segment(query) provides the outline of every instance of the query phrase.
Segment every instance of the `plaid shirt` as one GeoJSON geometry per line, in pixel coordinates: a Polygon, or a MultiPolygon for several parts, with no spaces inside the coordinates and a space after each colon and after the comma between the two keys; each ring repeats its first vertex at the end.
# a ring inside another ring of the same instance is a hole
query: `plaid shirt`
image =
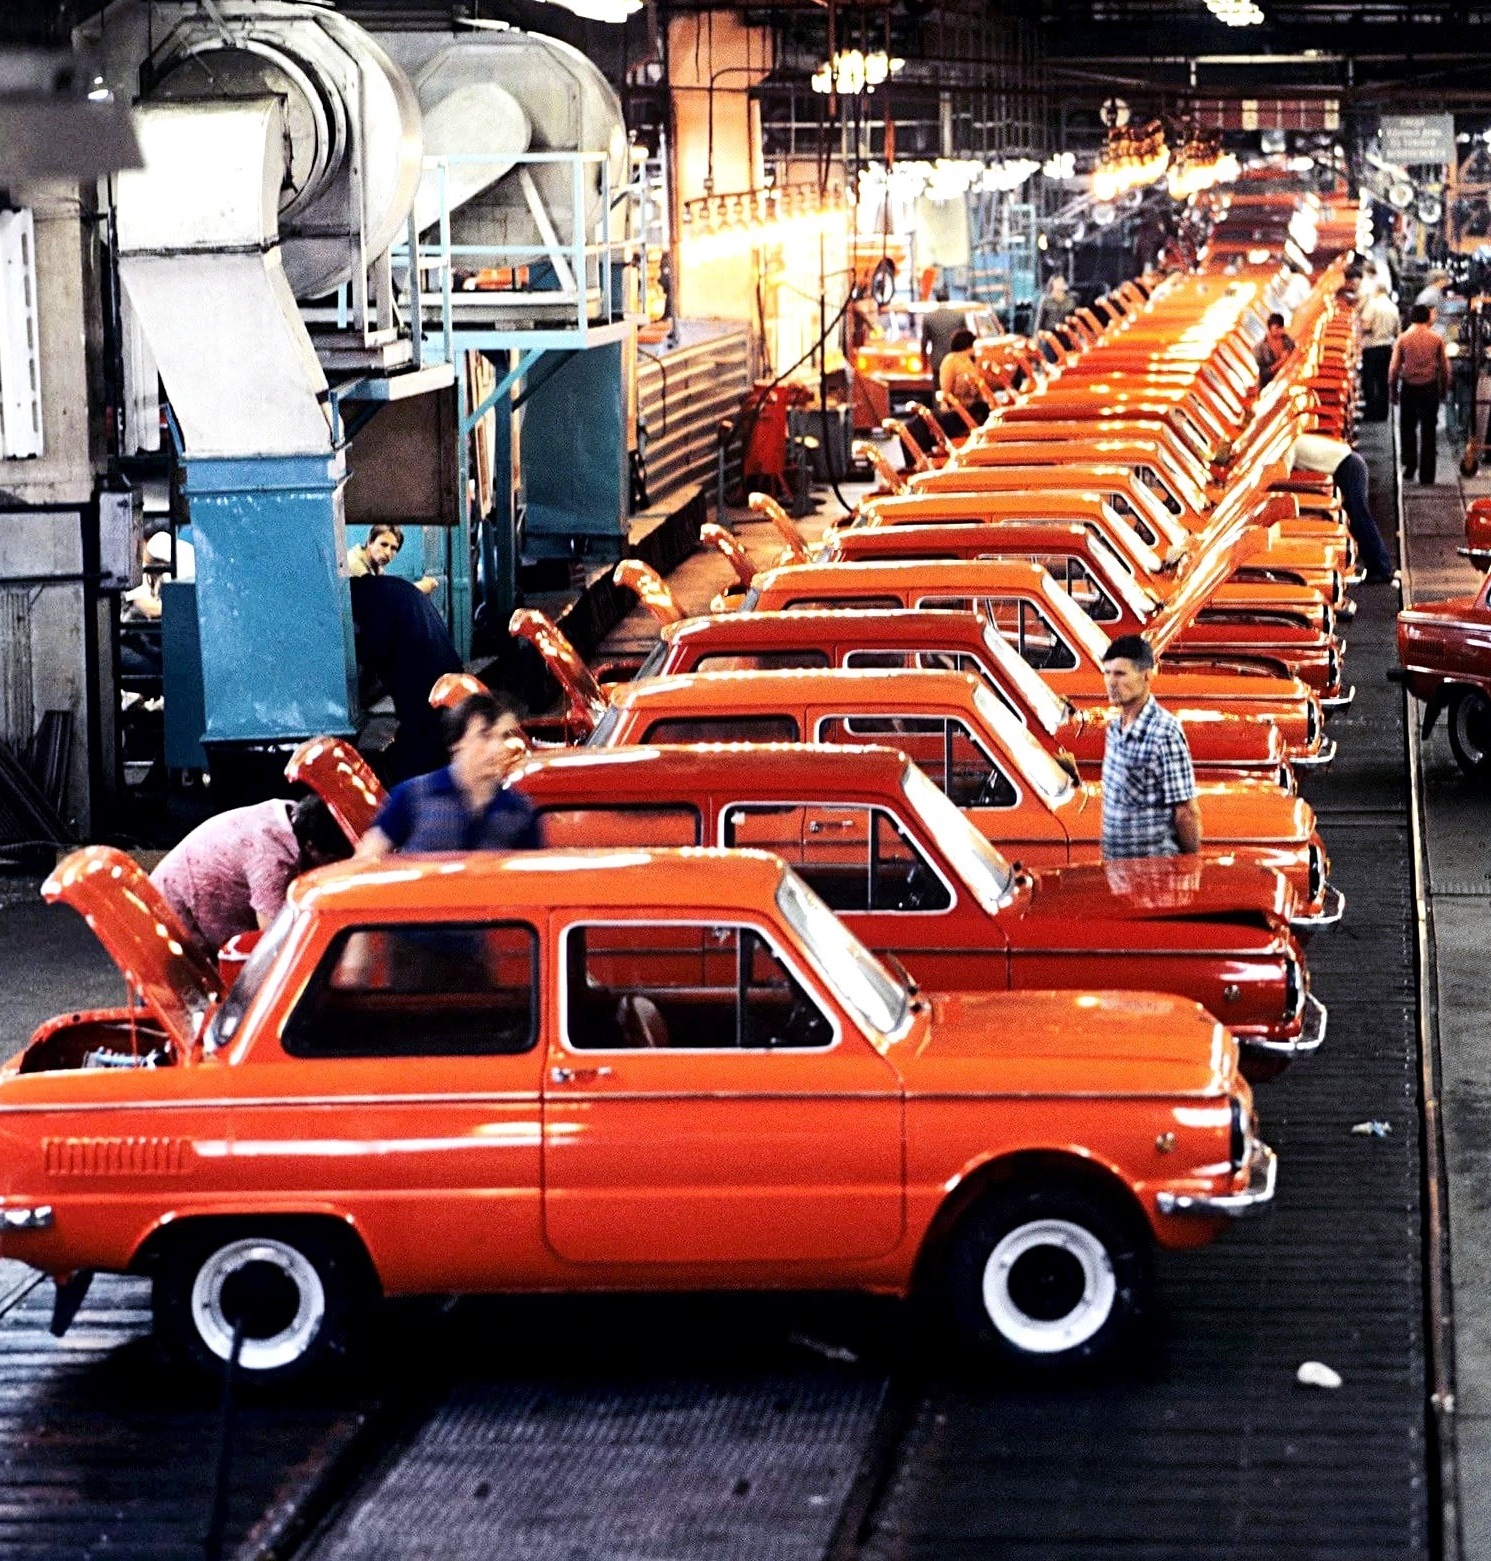
{"type": "Polygon", "coordinates": [[[1101,851],[1106,859],[1180,855],[1173,819],[1174,808],[1196,797],[1194,772],[1184,733],[1178,721],[1151,697],[1126,731],[1116,714],[1107,727],[1102,777],[1103,797],[1101,851]]]}

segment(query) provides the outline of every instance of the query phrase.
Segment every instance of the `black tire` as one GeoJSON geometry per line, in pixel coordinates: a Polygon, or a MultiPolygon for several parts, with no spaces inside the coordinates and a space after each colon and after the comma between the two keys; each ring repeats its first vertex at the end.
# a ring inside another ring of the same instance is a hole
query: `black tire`
{"type": "Polygon", "coordinates": [[[1023,1184],[1000,1189],[969,1209],[954,1230],[944,1267],[945,1305],[961,1342],[988,1361],[1035,1375],[1055,1375],[1092,1368],[1111,1355],[1130,1334],[1147,1308],[1150,1284],[1148,1235],[1118,1213],[1112,1201],[1078,1186],[1057,1183],[1046,1187],[1023,1184]]]}
{"type": "Polygon", "coordinates": [[[1450,704],[1448,715],[1449,740],[1456,761],[1466,775],[1480,781],[1491,781],[1491,700],[1479,688],[1467,688],[1457,693],[1450,704]]]}
{"type": "Polygon", "coordinates": [[[220,1377],[230,1352],[234,1326],[241,1316],[246,1324],[239,1363],[243,1381],[272,1388],[321,1373],[345,1355],[355,1315],[366,1292],[365,1267],[355,1249],[308,1223],[216,1224],[198,1231],[183,1228],[165,1251],[153,1277],[152,1299],[155,1334],[168,1359],[189,1370],[220,1377]]]}

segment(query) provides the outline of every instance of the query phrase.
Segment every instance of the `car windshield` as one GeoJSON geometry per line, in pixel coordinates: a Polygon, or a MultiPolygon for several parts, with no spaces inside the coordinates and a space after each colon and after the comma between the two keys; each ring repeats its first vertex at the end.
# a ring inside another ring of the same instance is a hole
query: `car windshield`
{"type": "Polygon", "coordinates": [[[909,762],[903,773],[902,789],[909,807],[924,824],[960,878],[990,913],[997,912],[1008,897],[1015,877],[1009,863],[919,767],[909,762]]]}
{"type": "Polygon", "coordinates": [[[1012,687],[1043,728],[1052,736],[1070,716],[1070,707],[1035,670],[1032,666],[1009,645],[993,622],[984,616],[982,633],[989,661],[996,670],[997,680],[1012,687]]]}
{"type": "Polygon", "coordinates": [[[637,680],[659,674],[671,648],[669,641],[660,639],[647,656],[633,676],[637,680]]]}
{"type": "Polygon", "coordinates": [[[881,1049],[899,1037],[909,1017],[909,995],[902,983],[860,942],[818,896],[789,868],[779,885],[776,896],[779,909],[843,1005],[857,1016],[881,1049]]]}
{"type": "Polygon", "coordinates": [[[973,688],[973,703],[985,728],[996,736],[1021,773],[1049,803],[1058,804],[1068,799],[1073,792],[1074,782],[1071,776],[984,686],[978,685],[973,688]]]}
{"type": "Polygon", "coordinates": [[[236,1039],[243,1019],[262,986],[288,936],[295,919],[296,911],[287,903],[261,936],[223,1001],[209,1021],[203,1036],[203,1050],[209,1053],[228,1046],[236,1039]]]}

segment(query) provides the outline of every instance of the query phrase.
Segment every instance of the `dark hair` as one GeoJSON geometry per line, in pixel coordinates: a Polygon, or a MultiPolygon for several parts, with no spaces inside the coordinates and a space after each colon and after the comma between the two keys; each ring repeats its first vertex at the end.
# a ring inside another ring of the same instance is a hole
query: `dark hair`
{"type": "Polygon", "coordinates": [[[483,691],[472,694],[455,706],[442,710],[440,719],[442,736],[448,749],[454,749],[474,723],[479,722],[485,727],[489,727],[505,716],[520,717],[520,707],[512,697],[503,692],[483,691]]]}
{"type": "Polygon", "coordinates": [[[1141,671],[1152,670],[1155,665],[1155,657],[1152,647],[1141,634],[1125,634],[1111,641],[1102,657],[1103,666],[1118,659],[1130,660],[1141,671]]]}
{"type": "Polygon", "coordinates": [[[329,862],[345,859],[352,854],[353,844],[324,801],[315,795],[301,799],[292,806],[290,819],[292,830],[300,848],[302,859],[329,862]]]}
{"type": "Polygon", "coordinates": [[[950,340],[950,351],[955,352],[968,351],[973,347],[975,339],[973,332],[966,329],[954,332],[950,340]]]}
{"type": "Polygon", "coordinates": [[[404,534],[401,526],[393,523],[379,523],[370,526],[366,539],[367,545],[371,545],[380,535],[390,535],[395,541],[398,549],[401,549],[404,541],[404,534]]]}
{"type": "Polygon", "coordinates": [[[936,301],[941,302],[948,302],[950,298],[950,290],[948,284],[944,283],[937,286],[934,296],[936,301]]]}
{"type": "Polygon", "coordinates": [[[1411,306],[1410,313],[1410,322],[1414,324],[1428,324],[1431,320],[1433,311],[1431,305],[1423,303],[1416,303],[1411,306]]]}
{"type": "Polygon", "coordinates": [[[1267,321],[1267,325],[1270,329],[1276,326],[1282,329],[1286,324],[1284,316],[1280,313],[1275,312],[1269,315],[1267,321]]]}

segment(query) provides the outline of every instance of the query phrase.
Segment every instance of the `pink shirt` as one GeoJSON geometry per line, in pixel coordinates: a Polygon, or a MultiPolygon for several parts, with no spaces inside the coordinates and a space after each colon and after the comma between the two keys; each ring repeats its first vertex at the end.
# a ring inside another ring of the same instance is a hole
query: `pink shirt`
{"type": "Polygon", "coordinates": [[[300,849],[290,824],[290,803],[274,799],[221,813],[198,826],[164,857],[151,876],[189,933],[213,954],[236,933],[256,930],[261,916],[268,921],[283,907],[288,886],[300,869],[300,849]]]}

